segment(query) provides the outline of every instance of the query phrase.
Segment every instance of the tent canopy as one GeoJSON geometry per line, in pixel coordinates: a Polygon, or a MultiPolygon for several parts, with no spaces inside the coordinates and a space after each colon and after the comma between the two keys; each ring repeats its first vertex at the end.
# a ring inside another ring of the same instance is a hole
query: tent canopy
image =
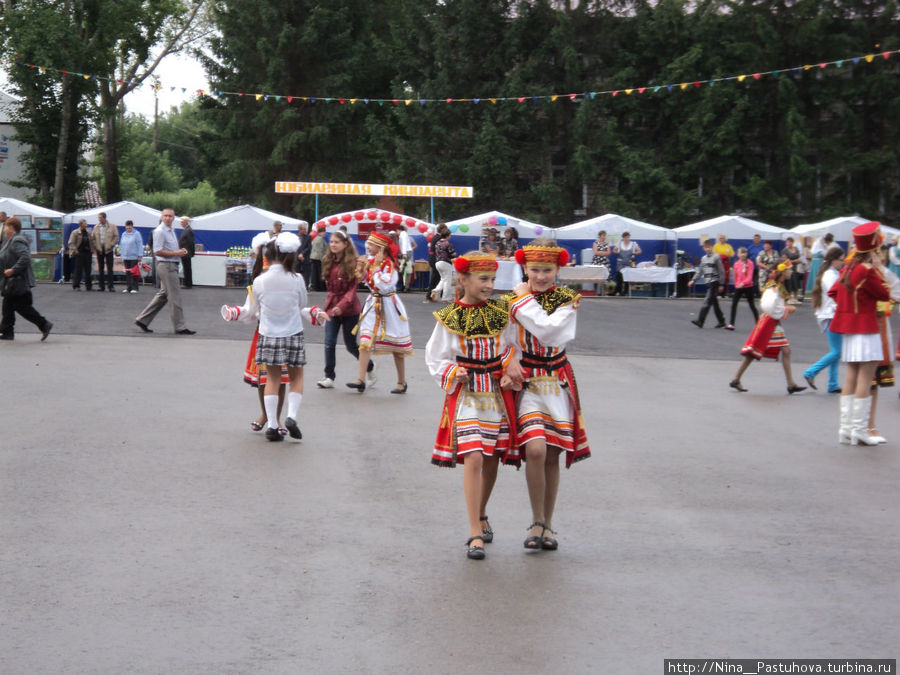
{"type": "Polygon", "coordinates": [[[63,218],[63,222],[67,224],[77,224],[82,219],[86,220],[89,225],[94,225],[98,222],[97,217],[99,213],[106,212],[107,220],[118,227],[123,227],[126,220],[132,220],[135,226],[141,228],[155,228],[159,223],[161,211],[130,201],[119,202],[67,214],[63,218]]]}
{"type": "Polygon", "coordinates": [[[491,227],[502,231],[509,227],[514,227],[518,233],[520,239],[532,239],[539,236],[549,236],[550,228],[497,211],[487,212],[451,221],[444,223],[452,230],[456,227],[454,234],[464,234],[475,237],[480,237],[482,228],[491,227]],[[460,231],[463,225],[467,227],[467,231],[460,231]]]}
{"type": "Polygon", "coordinates": [[[84,219],[89,226],[97,225],[98,221],[97,217],[100,212],[106,212],[108,222],[116,226],[122,233],[126,220],[132,220],[135,228],[141,233],[144,242],[146,243],[149,235],[159,223],[161,211],[131,201],[122,201],[98,207],[70,213],[63,216],[64,241],[67,241],[72,230],[76,229],[79,220],[84,219]]]}
{"type": "MultiPolygon", "coordinates": [[[[727,215],[675,228],[674,232],[678,235],[678,248],[685,251],[687,257],[699,260],[704,254],[700,240],[700,235],[706,235],[716,241],[718,234],[724,234],[736,252],[739,247],[751,245],[754,234],[760,234],[763,240],[781,241],[784,236],[791,234],[788,230],[740,216],[731,216],[727,215]]],[[[781,246],[775,243],[774,249],[780,250],[781,246]]]]}
{"type": "Polygon", "coordinates": [[[557,229],[553,232],[558,242],[573,254],[580,263],[590,262],[592,255],[591,245],[595,241],[600,230],[606,230],[608,242],[614,244],[619,241],[623,232],[629,232],[633,241],[637,241],[642,251],[637,261],[653,260],[657,254],[666,254],[670,265],[674,263],[677,236],[672,230],[636,220],[616,214],[606,214],[601,216],[578,222],[557,229]]]}
{"type": "Polygon", "coordinates": [[[781,239],[788,231],[782,228],[767,224],[740,216],[729,216],[728,215],[673,228],[679,239],[699,238],[699,234],[709,234],[711,238],[715,239],[719,233],[725,234],[728,239],[752,240],[754,234],[760,234],[765,239],[781,239]]]}
{"type": "Polygon", "coordinates": [[[0,199],[0,211],[4,211],[8,216],[12,216],[22,214],[27,214],[36,217],[64,217],[64,213],[50,209],[14,198],[6,197],[0,199]]]}
{"type": "Polygon", "coordinates": [[[809,236],[818,237],[830,232],[834,237],[835,241],[842,242],[848,242],[852,237],[851,230],[859,225],[869,221],[869,219],[857,216],[851,216],[849,217],[837,217],[822,222],[798,225],[790,230],[798,236],[809,236]]]}
{"type": "Polygon", "coordinates": [[[195,234],[195,241],[203,245],[206,251],[224,251],[233,246],[249,246],[253,237],[260,232],[271,230],[275,221],[282,221],[285,230],[296,230],[297,226],[305,221],[273,212],[250,205],[245,204],[228,208],[220,211],[198,216],[191,219],[191,225],[195,234]]]}

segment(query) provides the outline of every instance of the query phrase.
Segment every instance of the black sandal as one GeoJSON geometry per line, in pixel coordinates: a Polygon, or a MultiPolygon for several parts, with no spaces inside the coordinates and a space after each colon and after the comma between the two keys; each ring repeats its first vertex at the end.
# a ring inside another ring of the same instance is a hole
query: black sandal
{"type": "Polygon", "coordinates": [[[397,387],[389,391],[392,394],[405,394],[408,389],[408,383],[405,382],[401,385],[399,382],[397,387]]]}
{"type": "Polygon", "coordinates": [[[542,529],[541,535],[536,535],[527,537],[523,544],[525,549],[534,550],[540,550],[542,546],[543,536],[543,532],[546,528],[543,522],[534,521],[531,525],[528,526],[527,531],[536,526],[540,526],[542,529]]]}
{"type": "MultiPolygon", "coordinates": [[[[492,543],[494,534],[492,530],[489,526],[488,529],[482,529],[483,538],[484,544],[492,543]]],[[[488,522],[488,516],[485,515],[478,519],[486,523],[488,522]]]]}
{"type": "Polygon", "coordinates": [[[484,544],[484,537],[479,534],[468,539],[466,543],[468,547],[467,550],[467,557],[471,559],[480,560],[485,558],[485,551],[483,546],[473,546],[472,542],[476,540],[481,540],[484,544]]]}
{"type": "MultiPolygon", "coordinates": [[[[544,550],[558,550],[558,541],[554,536],[543,536],[542,532],[541,548],[544,550]]],[[[553,530],[549,528],[545,528],[543,532],[548,532],[552,535],[556,534],[553,530]]]]}

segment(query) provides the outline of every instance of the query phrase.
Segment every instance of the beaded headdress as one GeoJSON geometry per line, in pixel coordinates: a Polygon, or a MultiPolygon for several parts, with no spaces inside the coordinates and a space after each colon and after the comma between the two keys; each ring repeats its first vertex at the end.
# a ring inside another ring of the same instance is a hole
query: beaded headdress
{"type": "Polygon", "coordinates": [[[377,231],[373,231],[367,239],[367,242],[382,248],[388,248],[393,244],[393,240],[385,233],[377,231]]]}
{"type": "Polygon", "coordinates": [[[567,251],[561,247],[551,246],[540,246],[526,245],[516,251],[515,256],[515,261],[521,265],[532,263],[536,263],[560,266],[565,266],[569,260],[569,255],[567,251]]]}
{"type": "Polygon", "coordinates": [[[461,274],[472,273],[495,272],[498,268],[498,264],[495,257],[485,253],[473,251],[457,258],[454,261],[454,266],[457,272],[461,274]]]}

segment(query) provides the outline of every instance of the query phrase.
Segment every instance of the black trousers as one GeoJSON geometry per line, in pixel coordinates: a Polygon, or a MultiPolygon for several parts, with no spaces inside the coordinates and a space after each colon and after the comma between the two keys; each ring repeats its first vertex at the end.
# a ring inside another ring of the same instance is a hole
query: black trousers
{"type": "Polygon", "coordinates": [[[130,291],[133,290],[138,291],[139,278],[129,274],[127,270],[137,265],[140,261],[137,259],[123,259],[123,265],[126,271],[125,273],[126,289],[130,291]]]}
{"type": "Polygon", "coordinates": [[[317,292],[325,290],[322,278],[322,260],[310,259],[311,278],[307,280],[309,289],[317,292]]]}
{"type": "Polygon", "coordinates": [[[98,275],[99,289],[102,291],[105,287],[112,291],[113,287],[113,263],[114,255],[112,251],[104,253],[97,252],[98,275]]]}
{"type": "Polygon", "coordinates": [[[181,258],[183,277],[183,288],[192,288],[193,284],[192,277],[192,267],[191,256],[187,255],[181,258]]]}
{"type": "Polygon", "coordinates": [[[700,324],[704,323],[711,307],[714,311],[717,319],[720,324],[725,324],[725,317],[718,304],[718,298],[719,284],[712,283],[707,286],[707,290],[702,307],[699,313],[698,320],[700,324]]]}
{"type": "Polygon", "coordinates": [[[34,324],[43,332],[48,323],[46,319],[33,306],[33,299],[31,291],[21,295],[4,297],[2,304],[2,320],[0,320],[0,334],[9,337],[14,336],[15,317],[15,313],[34,324]]]}
{"type": "Polygon", "coordinates": [[[736,313],[739,302],[742,297],[746,299],[754,316],[754,320],[758,320],[759,316],[754,300],[756,292],[756,286],[750,286],[752,287],[735,288],[732,301],[729,324],[734,325],[735,321],[736,313]]]}
{"type": "Polygon", "coordinates": [[[92,270],[92,256],[90,252],[79,252],[74,259],[74,272],[72,278],[73,288],[79,288],[81,282],[83,278],[86,287],[89,291],[92,286],[91,276],[92,270]]]}

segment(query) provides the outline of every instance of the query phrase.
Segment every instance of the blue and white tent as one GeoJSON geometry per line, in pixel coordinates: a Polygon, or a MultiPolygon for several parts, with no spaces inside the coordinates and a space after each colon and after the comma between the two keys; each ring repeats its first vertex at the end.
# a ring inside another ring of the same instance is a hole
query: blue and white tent
{"type": "Polygon", "coordinates": [[[125,220],[132,220],[136,230],[140,232],[146,245],[149,235],[159,223],[161,211],[131,201],[123,201],[98,207],[70,213],[63,216],[64,242],[67,242],[71,231],[77,228],[78,222],[82,219],[86,220],[89,228],[98,223],[97,215],[102,212],[106,213],[108,222],[115,225],[121,234],[124,230],[125,220]]]}
{"type": "Polygon", "coordinates": [[[451,221],[445,223],[451,231],[454,248],[461,254],[473,250],[478,250],[484,231],[491,227],[498,230],[500,239],[507,228],[514,227],[518,234],[518,241],[520,246],[542,236],[553,237],[552,228],[518,218],[514,216],[498,211],[491,211],[451,221]]]}
{"type": "Polygon", "coordinates": [[[732,216],[726,215],[678,227],[673,230],[678,235],[678,248],[685,251],[689,259],[700,258],[704,255],[701,242],[701,237],[716,240],[719,233],[725,234],[729,243],[737,253],[738,247],[751,245],[754,234],[760,234],[763,240],[772,240],[776,249],[780,250],[782,246],[779,242],[792,232],[785,229],[740,216],[732,216]]]}
{"type": "Polygon", "coordinates": [[[249,246],[253,237],[260,232],[272,229],[274,221],[282,222],[286,231],[296,231],[299,224],[306,221],[245,204],[192,218],[191,223],[197,243],[202,243],[206,251],[224,251],[233,246],[249,246]]]}
{"type": "MultiPolygon", "coordinates": [[[[677,240],[677,235],[672,230],[615,214],[605,215],[574,223],[554,230],[554,235],[558,242],[572,254],[579,264],[591,263],[592,255],[592,246],[600,230],[606,230],[608,243],[615,244],[621,239],[622,232],[629,232],[632,240],[637,242],[643,253],[637,258],[638,262],[654,260],[656,254],[666,254],[670,265],[674,264],[677,240]]],[[[616,256],[612,256],[614,271],[616,256]]]]}

